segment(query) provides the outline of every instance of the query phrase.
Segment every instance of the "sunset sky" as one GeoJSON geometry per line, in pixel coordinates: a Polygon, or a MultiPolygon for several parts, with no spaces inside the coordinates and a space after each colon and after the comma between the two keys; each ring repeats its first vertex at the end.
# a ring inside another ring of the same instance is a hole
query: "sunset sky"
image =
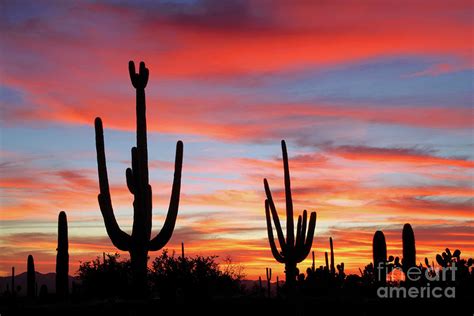
{"type": "MultiPolygon", "coordinates": [[[[118,222],[124,231],[131,232],[133,196],[126,189],[125,170],[130,164],[130,149],[135,143],[135,93],[128,75],[128,60],[145,61],[150,71],[147,93],[150,179],[154,194],[153,235],[161,228],[170,197],[176,140],[185,142],[180,210],[173,237],[166,248],[178,251],[183,240],[188,254],[231,256],[234,262],[243,264],[248,278],[263,277],[267,266],[282,278],[284,267],[274,260],[269,249],[265,224],[263,177],[267,177],[274,192],[283,227],[285,213],[280,139],[287,140],[296,216],[305,209],[319,213],[313,245],[318,266],[323,264],[329,236],[333,236],[337,263],[344,262],[350,273],[372,261],[372,236],[377,229],[385,231],[389,255],[400,255],[403,223],[412,223],[417,243],[417,260],[432,259],[446,247],[462,249],[463,256],[474,257],[474,216],[473,15],[472,1],[421,0],[399,1],[321,1],[218,1],[2,1],[0,5],[0,118],[1,122],[0,275],[8,275],[12,265],[20,272],[26,271],[27,254],[33,254],[38,272],[55,271],[57,216],[62,209],[67,212],[69,227],[70,274],[76,272],[80,262],[116,250],[107,236],[97,201],[98,185],[93,121],[97,115],[103,118],[112,198],[118,222]]],[[[300,267],[310,266],[309,258],[300,267]]],[[[150,252],[152,259],[161,252],[150,252]]]]}

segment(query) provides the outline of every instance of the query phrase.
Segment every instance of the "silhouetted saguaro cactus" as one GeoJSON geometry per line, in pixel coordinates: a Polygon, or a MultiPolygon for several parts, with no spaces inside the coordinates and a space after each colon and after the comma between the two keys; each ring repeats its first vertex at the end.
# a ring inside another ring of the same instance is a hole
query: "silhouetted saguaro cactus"
{"type": "Polygon", "coordinates": [[[289,168],[287,150],[284,139],[281,143],[282,148],[286,204],[287,235],[285,240],[278,215],[267,180],[268,179],[264,179],[264,186],[266,194],[265,206],[267,227],[268,237],[271,250],[274,257],[278,262],[285,264],[286,284],[290,294],[294,289],[296,284],[297,268],[297,264],[305,259],[311,250],[316,222],[316,212],[312,212],[310,216],[309,225],[307,230],[307,211],[304,210],[303,215],[298,217],[296,239],[294,233],[293,203],[292,201],[289,168]],[[279,242],[281,251],[278,250],[274,240],[273,234],[272,221],[270,217],[270,212],[273,219],[279,242]]]}
{"type": "Polygon", "coordinates": [[[332,237],[329,238],[330,244],[330,272],[332,276],[335,276],[335,264],[334,259],[335,261],[334,255],[333,242],[332,237]]]}
{"type": "Polygon", "coordinates": [[[27,295],[30,299],[35,297],[35,289],[36,283],[35,278],[35,274],[34,259],[32,255],[29,255],[27,261],[27,295]]]}
{"type": "Polygon", "coordinates": [[[145,89],[148,81],[149,72],[144,63],[140,63],[139,73],[135,73],[135,64],[130,60],[129,65],[129,72],[132,84],[136,91],[136,131],[137,146],[132,148],[131,152],[132,168],[127,168],[126,173],[127,185],[130,193],[134,195],[134,216],[132,232],[130,235],[121,230],[115,218],[112,205],[107,172],[102,121],[98,116],[95,121],[96,145],[100,191],[98,197],[99,203],[104,220],[107,232],[113,244],[119,249],[130,253],[132,269],[134,289],[133,293],[138,296],[146,291],[146,283],[148,251],[156,251],[164,247],[171,237],[173,232],[178,212],[181,181],[181,177],[183,150],[183,143],[178,140],[176,149],[175,168],[171,197],[167,216],[162,229],[159,234],[150,240],[152,223],[152,189],[149,183],[147,140],[145,89]]]}
{"type": "Polygon", "coordinates": [[[272,273],[272,269],[270,268],[266,268],[266,272],[267,286],[267,297],[270,298],[271,296],[271,283],[272,273]]]}
{"type": "Polygon", "coordinates": [[[67,217],[65,211],[60,211],[58,218],[58,244],[57,248],[56,269],[56,293],[59,298],[63,298],[67,297],[69,291],[68,284],[69,261],[68,246],[68,234],[67,217]]]}
{"type": "Polygon", "coordinates": [[[402,266],[405,273],[412,267],[416,266],[416,254],[415,239],[413,230],[410,224],[404,224],[402,235],[403,245],[403,251],[402,266]]]}
{"type": "Polygon", "coordinates": [[[376,231],[373,238],[373,256],[375,279],[378,283],[385,283],[386,279],[386,267],[385,263],[387,262],[387,253],[386,242],[385,237],[382,231],[376,231]]]}
{"type": "Polygon", "coordinates": [[[316,252],[312,251],[312,264],[311,268],[312,272],[315,272],[315,253],[316,252]]]}
{"type": "Polygon", "coordinates": [[[325,270],[328,271],[329,271],[329,264],[328,253],[326,250],[325,255],[325,270]]]}

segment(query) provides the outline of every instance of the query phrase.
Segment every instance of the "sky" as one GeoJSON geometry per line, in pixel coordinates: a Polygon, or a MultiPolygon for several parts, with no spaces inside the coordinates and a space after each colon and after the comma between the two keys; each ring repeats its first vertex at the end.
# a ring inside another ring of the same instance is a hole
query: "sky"
{"type": "MultiPolygon", "coordinates": [[[[135,140],[135,94],[128,75],[128,60],[144,61],[151,72],[147,88],[148,141],[151,184],[153,188],[153,234],[161,229],[170,197],[176,141],[185,142],[180,209],[174,233],[166,248],[178,252],[183,241],[188,255],[217,255],[243,265],[248,279],[264,276],[265,267],[272,267],[274,275],[283,278],[284,267],[273,260],[268,243],[265,220],[263,178],[268,178],[284,228],[286,224],[280,140],[285,139],[288,147],[295,217],[305,209],[318,214],[313,248],[317,266],[322,265],[332,235],[337,263],[344,262],[348,273],[356,273],[372,260],[372,235],[379,229],[385,233],[389,255],[401,255],[402,224],[411,223],[416,237],[417,261],[433,258],[447,247],[460,250],[465,257],[474,257],[474,174],[472,2],[456,0],[364,1],[357,0],[277,1],[204,0],[200,1],[1,1],[0,2],[0,155],[0,275],[8,275],[12,265],[20,272],[25,271],[28,254],[34,254],[36,269],[43,273],[55,271],[58,212],[67,212],[69,227],[70,274],[76,273],[80,262],[91,260],[105,252],[118,252],[108,238],[97,201],[98,184],[93,121],[98,115],[103,119],[107,160],[116,217],[123,230],[131,232],[134,200],[126,188],[125,170],[130,164],[130,150],[135,140]]],[[[300,267],[310,267],[309,257],[300,267]]],[[[161,252],[150,252],[151,260],[161,252]]]]}

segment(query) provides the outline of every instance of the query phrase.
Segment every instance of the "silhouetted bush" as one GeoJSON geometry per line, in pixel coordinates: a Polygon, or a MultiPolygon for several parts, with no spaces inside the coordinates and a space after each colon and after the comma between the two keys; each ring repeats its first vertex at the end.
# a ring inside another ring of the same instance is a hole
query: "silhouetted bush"
{"type": "MultiPolygon", "coordinates": [[[[184,299],[188,300],[208,298],[219,296],[235,296],[242,292],[241,280],[243,279],[243,267],[233,264],[230,258],[226,258],[220,265],[216,260],[217,256],[176,257],[173,252],[170,256],[167,250],[163,250],[162,254],[152,262],[152,268],[148,270],[148,285],[150,289],[158,294],[161,299],[167,300],[184,299]]],[[[132,272],[130,260],[119,261],[121,255],[117,254],[104,254],[102,261],[99,256],[94,260],[81,263],[78,272],[78,277],[81,283],[81,294],[86,297],[100,298],[131,297],[132,272]]]]}
{"type": "Polygon", "coordinates": [[[167,250],[164,250],[161,255],[152,262],[152,267],[150,273],[150,279],[152,284],[153,290],[157,291],[162,299],[183,299],[190,300],[208,298],[219,296],[233,296],[242,293],[241,281],[244,277],[242,267],[233,264],[228,257],[221,265],[215,261],[217,256],[176,257],[174,253],[170,255],[167,250]]]}
{"type": "Polygon", "coordinates": [[[116,297],[123,297],[129,295],[129,287],[131,283],[131,267],[130,260],[119,261],[120,255],[116,253],[114,254],[104,254],[102,262],[98,256],[95,260],[81,263],[78,272],[79,279],[82,283],[81,288],[81,294],[87,297],[105,298],[116,297]]]}

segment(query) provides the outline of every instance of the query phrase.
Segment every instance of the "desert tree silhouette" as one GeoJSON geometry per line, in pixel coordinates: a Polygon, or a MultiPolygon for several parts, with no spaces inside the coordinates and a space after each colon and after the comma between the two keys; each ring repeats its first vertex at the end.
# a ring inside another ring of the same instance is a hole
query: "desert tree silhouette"
{"type": "Polygon", "coordinates": [[[287,150],[285,140],[281,141],[283,159],[285,192],[286,202],[286,217],[287,223],[286,225],[287,235],[285,240],[276,208],[268,182],[266,178],[264,180],[264,186],[267,199],[265,201],[265,209],[268,237],[271,251],[275,259],[280,263],[285,264],[286,286],[288,294],[292,295],[294,291],[296,283],[296,278],[298,274],[297,264],[303,261],[308,255],[311,250],[316,222],[316,212],[311,212],[308,228],[307,227],[307,211],[303,210],[303,215],[298,217],[296,239],[294,233],[293,203],[291,193],[290,177],[287,150]],[[273,235],[272,221],[271,216],[273,219],[281,250],[277,248],[273,235]]]}
{"type": "Polygon", "coordinates": [[[183,151],[183,143],[179,140],[176,147],[175,170],[169,207],[166,219],[162,228],[158,235],[151,239],[152,215],[152,189],[149,183],[147,140],[146,110],[145,89],[149,76],[149,71],[145,66],[144,62],[140,63],[139,73],[136,73],[134,62],[129,61],[129,72],[132,84],[136,91],[136,138],[137,144],[131,151],[132,168],[126,168],[126,180],[128,189],[134,197],[133,207],[134,211],[132,233],[130,235],[121,230],[115,218],[112,205],[107,172],[102,121],[99,116],[95,120],[96,146],[100,192],[98,199],[107,232],[114,246],[123,251],[130,252],[133,279],[134,295],[141,296],[147,291],[147,270],[148,252],[158,250],[165,246],[172,236],[178,212],[180,192],[183,151]]]}

